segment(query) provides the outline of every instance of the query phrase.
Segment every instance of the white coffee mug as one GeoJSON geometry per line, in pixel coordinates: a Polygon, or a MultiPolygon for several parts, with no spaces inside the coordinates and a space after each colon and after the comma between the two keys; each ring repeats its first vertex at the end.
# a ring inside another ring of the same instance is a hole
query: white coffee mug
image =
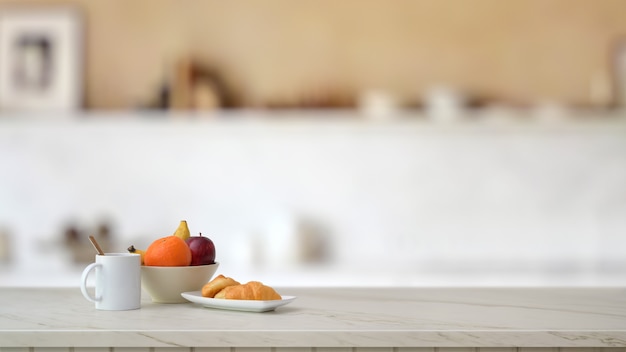
{"type": "Polygon", "coordinates": [[[81,286],[82,293],[87,300],[95,303],[95,308],[101,310],[128,310],[140,308],[141,298],[141,260],[139,254],[127,253],[105,253],[105,255],[96,255],[95,262],[87,266],[82,273],[81,286]],[[94,268],[96,272],[95,285],[95,297],[92,297],[87,290],[87,280],[90,273],[94,268]]]}

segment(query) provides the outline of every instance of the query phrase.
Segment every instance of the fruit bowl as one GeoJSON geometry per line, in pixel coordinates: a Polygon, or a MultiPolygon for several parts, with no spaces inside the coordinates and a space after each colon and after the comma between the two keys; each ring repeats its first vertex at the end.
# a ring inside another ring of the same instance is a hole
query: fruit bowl
{"type": "Polygon", "coordinates": [[[143,265],[141,268],[141,283],[144,290],[150,295],[153,302],[158,303],[187,303],[188,301],[180,295],[181,293],[191,291],[201,290],[204,285],[211,280],[217,269],[220,263],[216,263],[208,265],[186,266],[173,266],[169,267],[161,266],[147,266],[143,265]]]}

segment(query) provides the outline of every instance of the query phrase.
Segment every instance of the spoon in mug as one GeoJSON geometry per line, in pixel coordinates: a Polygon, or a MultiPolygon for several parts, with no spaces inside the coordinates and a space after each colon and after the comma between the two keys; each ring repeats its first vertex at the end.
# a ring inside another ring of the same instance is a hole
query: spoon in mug
{"type": "Polygon", "coordinates": [[[105,254],[99,245],[94,237],[95,236],[89,236],[89,239],[92,244],[98,253],[100,255],[104,256],[105,254]]]}

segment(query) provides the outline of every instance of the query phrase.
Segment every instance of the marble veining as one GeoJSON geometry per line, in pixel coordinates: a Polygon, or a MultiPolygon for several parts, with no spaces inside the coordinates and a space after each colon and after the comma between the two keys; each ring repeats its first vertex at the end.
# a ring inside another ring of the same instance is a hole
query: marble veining
{"type": "Polygon", "coordinates": [[[208,309],[195,304],[153,304],[147,296],[143,297],[141,309],[118,312],[96,311],[93,304],[83,299],[78,288],[4,288],[0,292],[0,348],[31,347],[176,348],[231,348],[254,347],[276,348],[281,347],[318,348],[361,347],[381,348],[438,347],[507,348],[511,347],[590,348],[626,347],[626,288],[606,288],[328,288],[277,288],[282,294],[299,296],[295,301],[272,312],[254,313],[208,309]]]}

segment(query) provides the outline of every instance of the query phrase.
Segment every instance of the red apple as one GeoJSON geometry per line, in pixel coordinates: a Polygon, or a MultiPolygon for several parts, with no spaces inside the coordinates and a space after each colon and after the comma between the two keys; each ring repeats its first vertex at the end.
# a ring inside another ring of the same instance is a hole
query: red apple
{"type": "Polygon", "coordinates": [[[203,236],[200,232],[199,236],[192,236],[185,240],[190,249],[192,254],[191,266],[204,265],[213,264],[215,261],[215,255],[216,255],[214,243],[207,237],[203,236]]]}

